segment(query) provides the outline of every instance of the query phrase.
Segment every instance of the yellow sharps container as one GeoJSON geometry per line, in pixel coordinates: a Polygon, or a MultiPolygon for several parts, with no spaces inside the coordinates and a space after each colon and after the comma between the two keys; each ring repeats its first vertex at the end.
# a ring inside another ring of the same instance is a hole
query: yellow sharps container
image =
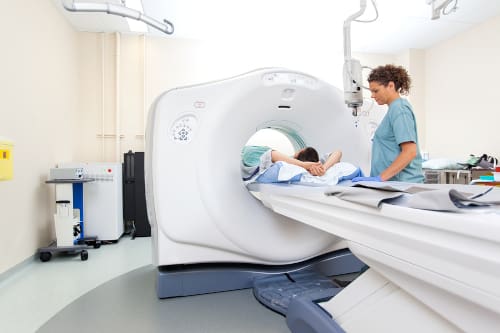
{"type": "Polygon", "coordinates": [[[6,139],[0,137],[0,181],[4,180],[8,180],[13,178],[13,142],[6,139]]]}

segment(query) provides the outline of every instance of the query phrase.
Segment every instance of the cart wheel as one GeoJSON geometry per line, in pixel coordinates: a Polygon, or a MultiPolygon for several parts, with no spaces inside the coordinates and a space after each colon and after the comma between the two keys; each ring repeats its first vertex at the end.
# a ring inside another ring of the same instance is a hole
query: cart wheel
{"type": "Polygon", "coordinates": [[[49,252],[41,252],[39,257],[42,262],[46,262],[50,260],[52,256],[53,255],[49,252]]]}
{"type": "Polygon", "coordinates": [[[84,261],[88,259],[88,252],[86,250],[82,250],[81,253],[81,260],[84,261]]]}

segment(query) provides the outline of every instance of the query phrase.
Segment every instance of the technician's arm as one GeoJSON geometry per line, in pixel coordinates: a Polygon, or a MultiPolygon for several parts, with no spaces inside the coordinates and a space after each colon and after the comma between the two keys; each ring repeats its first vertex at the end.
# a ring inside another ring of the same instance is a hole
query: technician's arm
{"type": "Polygon", "coordinates": [[[401,151],[397,158],[393,161],[391,165],[380,174],[381,180],[385,181],[390,179],[393,177],[406,167],[417,155],[417,147],[416,143],[412,142],[405,142],[400,144],[401,151]]]}
{"type": "Polygon", "coordinates": [[[291,164],[299,166],[311,172],[311,168],[315,167],[316,166],[321,166],[321,162],[304,162],[288,156],[278,151],[274,150],[272,150],[271,155],[272,162],[282,161],[291,164]]]}

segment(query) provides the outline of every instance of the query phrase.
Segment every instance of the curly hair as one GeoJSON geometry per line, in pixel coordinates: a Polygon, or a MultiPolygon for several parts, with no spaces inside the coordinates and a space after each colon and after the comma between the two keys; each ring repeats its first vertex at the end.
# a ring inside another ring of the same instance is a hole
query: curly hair
{"type": "Polygon", "coordinates": [[[317,151],[313,148],[311,147],[307,147],[303,149],[297,154],[297,159],[301,161],[308,162],[306,161],[313,162],[318,162],[319,160],[319,155],[317,151]]]}
{"type": "Polygon", "coordinates": [[[406,69],[401,66],[397,66],[389,64],[384,66],[380,66],[372,70],[368,77],[367,81],[370,82],[374,81],[386,86],[388,85],[390,81],[394,82],[395,87],[396,91],[406,96],[409,92],[411,84],[411,79],[406,69]]]}

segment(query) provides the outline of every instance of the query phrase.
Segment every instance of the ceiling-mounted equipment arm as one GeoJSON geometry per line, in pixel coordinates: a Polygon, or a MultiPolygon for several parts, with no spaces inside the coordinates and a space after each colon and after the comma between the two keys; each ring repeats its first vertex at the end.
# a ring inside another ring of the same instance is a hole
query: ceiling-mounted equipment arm
{"type": "Polygon", "coordinates": [[[343,28],[344,42],[344,59],[346,60],[351,58],[351,49],[350,30],[351,22],[356,20],[359,17],[363,15],[366,9],[367,4],[366,6],[367,1],[365,0],[360,0],[360,10],[357,12],[348,17],[344,22],[343,28]]]}
{"type": "Polygon", "coordinates": [[[161,22],[155,19],[145,15],[141,12],[127,7],[125,6],[107,3],[85,2],[76,2],[73,0],[69,1],[63,0],[62,3],[64,8],[69,11],[76,12],[104,12],[110,14],[129,18],[141,21],[167,34],[173,34],[174,30],[174,25],[169,21],[165,19],[161,22]]]}
{"type": "Polygon", "coordinates": [[[450,14],[452,12],[456,11],[458,7],[458,0],[426,0],[426,3],[432,6],[432,15],[431,19],[434,20],[439,19],[441,14],[446,15],[450,14]],[[451,6],[452,1],[453,5],[451,6]]]}
{"type": "Polygon", "coordinates": [[[347,18],[344,22],[344,26],[343,30],[344,34],[344,63],[343,70],[344,92],[344,100],[348,107],[352,109],[353,116],[356,116],[358,108],[362,106],[363,102],[362,85],[362,75],[361,71],[362,69],[359,60],[351,58],[351,51],[350,28],[351,22],[355,20],[365,12],[367,0],[360,0],[360,10],[347,18]]]}

